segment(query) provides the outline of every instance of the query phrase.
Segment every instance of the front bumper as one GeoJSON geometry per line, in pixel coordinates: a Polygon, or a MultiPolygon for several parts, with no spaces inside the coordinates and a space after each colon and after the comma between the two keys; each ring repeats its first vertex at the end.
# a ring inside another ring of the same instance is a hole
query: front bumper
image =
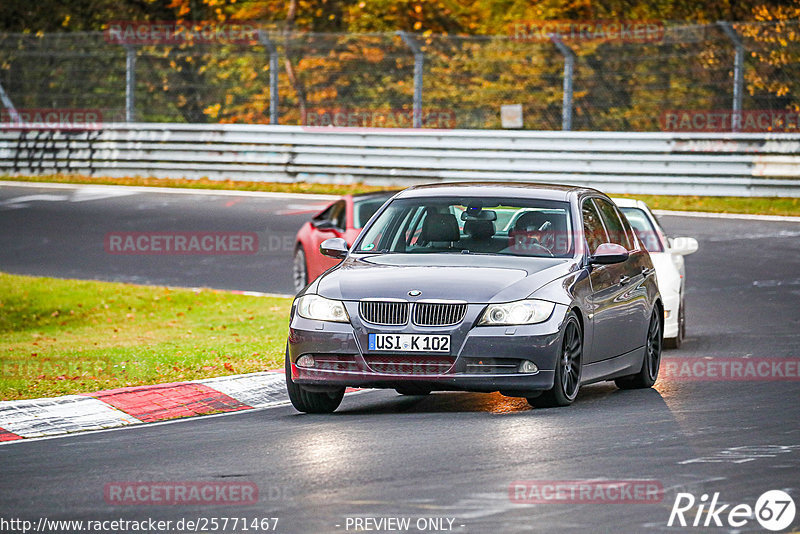
{"type": "Polygon", "coordinates": [[[680,297],[678,293],[673,293],[669,294],[662,294],[663,303],[665,312],[664,330],[663,337],[666,338],[674,338],[678,336],[679,323],[678,319],[679,315],[680,297]]]}
{"type": "Polygon", "coordinates": [[[434,390],[446,390],[488,392],[498,391],[512,395],[545,390],[553,386],[555,365],[561,348],[561,326],[566,314],[566,306],[556,306],[551,318],[538,325],[473,327],[484,306],[470,304],[470,310],[462,323],[453,327],[383,327],[365,324],[349,309],[352,324],[314,321],[294,315],[291,321],[287,356],[290,360],[293,381],[304,386],[321,389],[342,386],[380,388],[419,387],[434,390]],[[397,353],[368,351],[367,335],[372,332],[447,334],[451,336],[451,354],[397,353]],[[296,362],[302,355],[310,355],[319,361],[335,362],[315,368],[297,366],[296,362]],[[516,365],[525,360],[533,362],[539,368],[537,373],[519,373],[516,365]],[[392,360],[393,364],[379,363],[387,360],[392,360]],[[502,366],[502,372],[492,372],[502,366]]]}

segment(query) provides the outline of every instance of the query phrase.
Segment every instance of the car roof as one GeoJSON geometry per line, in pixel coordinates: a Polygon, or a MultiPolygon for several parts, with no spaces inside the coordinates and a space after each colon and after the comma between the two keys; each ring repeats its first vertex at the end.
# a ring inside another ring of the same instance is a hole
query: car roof
{"type": "Polygon", "coordinates": [[[643,201],[636,199],[626,198],[610,197],[618,207],[624,207],[649,208],[643,201]]]}
{"type": "Polygon", "coordinates": [[[460,196],[464,195],[522,197],[566,201],[571,193],[579,194],[590,193],[601,193],[591,188],[556,184],[518,182],[455,182],[453,183],[442,183],[413,186],[401,192],[397,198],[415,198],[435,196],[460,196]]]}

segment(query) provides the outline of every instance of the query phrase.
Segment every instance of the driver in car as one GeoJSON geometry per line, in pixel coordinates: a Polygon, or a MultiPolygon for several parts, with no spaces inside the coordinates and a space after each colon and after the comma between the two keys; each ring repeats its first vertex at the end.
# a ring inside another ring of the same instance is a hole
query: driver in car
{"type": "Polygon", "coordinates": [[[519,254],[542,255],[540,254],[552,255],[552,251],[555,241],[555,234],[553,224],[545,214],[537,211],[530,211],[520,216],[509,233],[509,249],[519,254]]]}

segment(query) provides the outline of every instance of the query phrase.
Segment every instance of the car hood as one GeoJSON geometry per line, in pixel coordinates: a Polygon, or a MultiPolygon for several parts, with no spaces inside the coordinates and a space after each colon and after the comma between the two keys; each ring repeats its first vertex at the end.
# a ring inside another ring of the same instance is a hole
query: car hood
{"type": "Polygon", "coordinates": [[[316,292],[325,297],[343,300],[358,300],[366,298],[391,298],[408,299],[410,290],[420,290],[419,299],[438,299],[461,300],[476,303],[503,302],[525,298],[538,288],[553,280],[566,275],[574,268],[574,260],[559,258],[530,258],[490,255],[432,254],[419,255],[405,254],[364,255],[350,256],[340,265],[320,278],[316,285],[316,292]]]}

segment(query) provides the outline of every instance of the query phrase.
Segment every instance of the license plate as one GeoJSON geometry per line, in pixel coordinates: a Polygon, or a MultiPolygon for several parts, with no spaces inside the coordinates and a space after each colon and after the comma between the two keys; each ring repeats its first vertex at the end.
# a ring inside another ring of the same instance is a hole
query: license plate
{"type": "Polygon", "coordinates": [[[408,352],[425,352],[450,353],[450,335],[408,334],[386,334],[372,333],[368,335],[369,351],[375,351],[408,352]]]}

